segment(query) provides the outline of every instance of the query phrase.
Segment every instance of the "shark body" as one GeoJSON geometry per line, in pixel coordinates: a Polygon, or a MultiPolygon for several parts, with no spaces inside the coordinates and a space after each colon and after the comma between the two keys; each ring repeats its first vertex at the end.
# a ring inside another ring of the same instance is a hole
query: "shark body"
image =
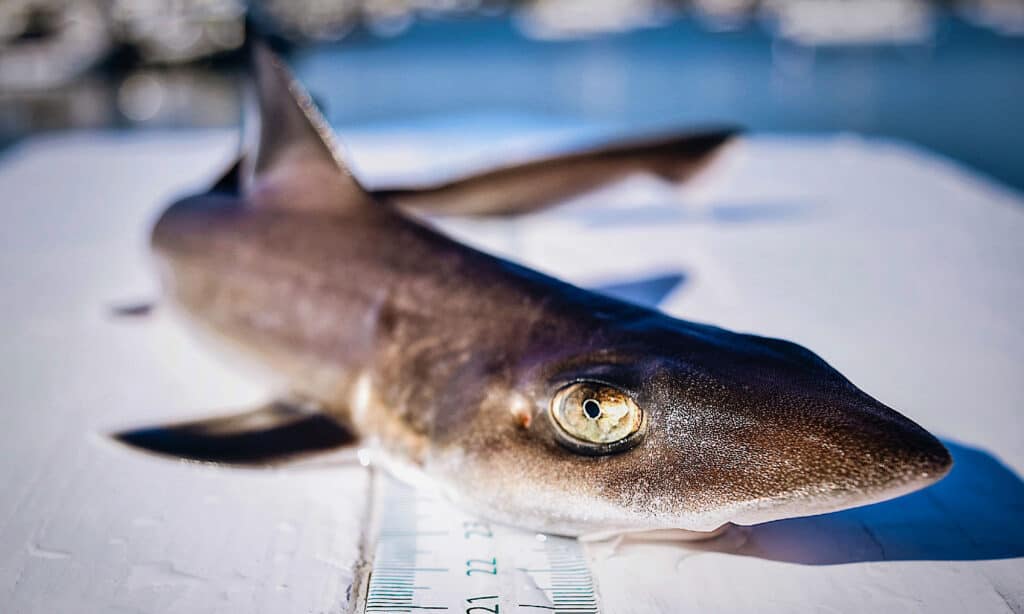
{"type": "Polygon", "coordinates": [[[663,529],[710,532],[728,523],[750,524],[847,508],[897,496],[935,482],[949,470],[952,460],[942,444],[921,427],[861,391],[814,353],[793,343],[671,318],[663,313],[582,289],[460,244],[406,213],[406,208],[491,214],[527,210],[638,169],[679,180],[698,170],[729,133],[621,145],[533,163],[426,189],[369,192],[353,177],[328,129],[303,91],[268,51],[256,49],[256,87],[262,113],[260,143],[214,190],[177,202],[165,211],[152,232],[153,247],[166,295],[197,327],[278,382],[294,401],[239,416],[121,433],[120,440],[150,450],[201,459],[247,462],[330,447],[352,435],[387,466],[426,475],[461,505],[497,521],[570,536],[663,529]],[[266,444],[265,432],[290,433],[281,446],[266,444]]]}

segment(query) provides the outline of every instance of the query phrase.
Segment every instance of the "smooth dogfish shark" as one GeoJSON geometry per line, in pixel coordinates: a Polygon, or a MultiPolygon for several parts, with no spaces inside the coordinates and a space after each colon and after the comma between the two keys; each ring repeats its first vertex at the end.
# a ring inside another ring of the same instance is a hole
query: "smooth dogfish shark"
{"type": "Polygon", "coordinates": [[[734,132],[716,131],[612,145],[500,169],[435,186],[369,191],[354,177],[326,122],[278,57],[258,45],[252,53],[259,112],[259,141],[210,191],[176,202],[163,212],[152,232],[152,246],[166,297],[200,332],[279,383],[288,396],[247,413],[121,432],[118,440],[153,452],[222,463],[277,463],[355,442],[396,475],[428,479],[457,504],[488,519],[545,532],[582,537],[667,529],[709,533],[730,523],[747,524],[834,511],[895,497],[931,484],[949,472],[952,458],[940,442],[920,426],[861,391],[812,351],[793,343],[676,319],[657,311],[580,288],[458,243],[410,212],[505,214],[536,209],[634,172],[649,172],[678,182],[699,171],[734,132]]]}

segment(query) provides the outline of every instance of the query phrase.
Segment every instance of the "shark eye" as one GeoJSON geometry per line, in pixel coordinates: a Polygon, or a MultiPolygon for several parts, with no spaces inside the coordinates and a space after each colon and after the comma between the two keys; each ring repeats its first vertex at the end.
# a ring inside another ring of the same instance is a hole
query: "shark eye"
{"type": "Polygon", "coordinates": [[[551,402],[550,413],[557,428],[560,441],[572,448],[585,453],[602,454],[619,450],[640,431],[643,421],[643,413],[630,396],[615,387],[595,382],[577,382],[564,387],[555,394],[551,402]]]}

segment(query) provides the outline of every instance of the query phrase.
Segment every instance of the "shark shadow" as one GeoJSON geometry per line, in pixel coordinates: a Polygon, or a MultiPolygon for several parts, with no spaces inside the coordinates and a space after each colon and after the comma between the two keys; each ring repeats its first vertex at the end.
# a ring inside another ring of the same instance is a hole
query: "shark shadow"
{"type": "Polygon", "coordinates": [[[596,292],[631,303],[650,308],[658,308],[677,288],[685,283],[686,276],[678,272],[668,272],[649,277],[608,283],[591,289],[596,292]]]}
{"type": "Polygon", "coordinates": [[[1004,559],[1024,556],[1024,482],[1011,470],[987,452],[944,440],[954,459],[954,468],[944,480],[924,490],[886,502],[819,516],[789,519],[735,530],[745,533],[742,539],[719,538],[706,542],[681,546],[687,549],[718,552],[807,565],[828,565],[874,561],[954,561],[1004,559]]]}
{"type": "Polygon", "coordinates": [[[809,204],[772,202],[758,203],[722,203],[700,208],[689,207],[672,202],[627,208],[572,210],[566,214],[578,218],[584,225],[594,228],[608,227],[643,226],[684,223],[693,224],[736,225],[785,223],[803,220],[820,212],[809,204]]]}

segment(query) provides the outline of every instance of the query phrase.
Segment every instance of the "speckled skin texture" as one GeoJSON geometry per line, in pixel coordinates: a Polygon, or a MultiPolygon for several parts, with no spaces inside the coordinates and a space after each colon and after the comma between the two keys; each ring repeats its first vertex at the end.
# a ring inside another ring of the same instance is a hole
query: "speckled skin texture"
{"type": "Polygon", "coordinates": [[[943,446],[924,429],[866,395],[809,350],[789,342],[741,334],[686,321],[598,295],[461,245],[359,190],[357,182],[331,179],[313,144],[306,143],[239,193],[228,189],[187,199],[167,209],[153,231],[153,244],[167,294],[194,322],[280,378],[291,391],[316,401],[387,458],[422,470],[465,506],[499,521],[572,536],[607,531],[673,528],[710,532],[728,521],[745,524],[845,508],[895,496],[933,482],[949,471],[951,460],[943,446]],[[633,448],[607,455],[583,455],[560,444],[547,408],[560,387],[582,379],[614,386],[630,396],[644,413],[644,435],[633,448]]]}

